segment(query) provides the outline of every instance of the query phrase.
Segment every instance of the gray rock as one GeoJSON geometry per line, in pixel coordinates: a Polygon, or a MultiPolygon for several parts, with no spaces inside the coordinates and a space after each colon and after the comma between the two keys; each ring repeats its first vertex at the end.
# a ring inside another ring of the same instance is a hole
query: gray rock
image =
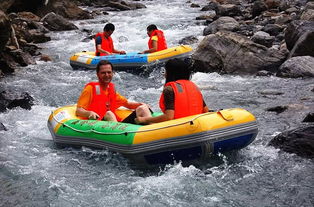
{"type": "Polygon", "coordinates": [[[301,157],[308,158],[314,158],[314,124],[309,124],[311,125],[304,125],[294,129],[283,132],[275,137],[270,141],[269,145],[273,146],[282,150],[289,153],[294,153],[301,157]]]}
{"type": "Polygon", "coordinates": [[[296,21],[292,21],[288,26],[285,31],[285,41],[287,45],[288,50],[292,50],[295,44],[302,35],[307,32],[313,32],[314,30],[314,22],[312,21],[308,21],[294,20],[296,21]]]}
{"type": "Polygon", "coordinates": [[[314,113],[313,112],[308,114],[307,115],[302,122],[314,122],[314,113]]]}
{"type": "Polygon", "coordinates": [[[204,72],[213,72],[235,74],[256,74],[259,70],[276,71],[285,60],[287,55],[286,50],[278,50],[268,49],[267,47],[257,44],[243,36],[232,32],[221,31],[214,34],[212,34],[205,37],[198,46],[192,56],[194,63],[194,70],[204,72]]]}
{"type": "Polygon", "coordinates": [[[34,100],[27,92],[22,92],[22,93],[14,91],[2,91],[0,94],[0,112],[3,112],[7,110],[7,109],[11,109],[16,107],[20,107],[25,109],[30,110],[34,100]]]}
{"type": "Polygon", "coordinates": [[[53,13],[55,12],[50,12],[41,19],[41,20],[44,24],[45,27],[52,31],[58,31],[71,30],[75,30],[79,28],[61,16],[57,14],[53,13]]]}
{"type": "Polygon", "coordinates": [[[234,18],[225,16],[226,17],[221,17],[210,24],[204,29],[203,34],[205,36],[209,34],[213,34],[219,31],[223,31],[221,30],[228,31],[235,31],[239,28],[239,24],[234,18]]]}
{"type": "Polygon", "coordinates": [[[280,67],[278,73],[277,71],[277,76],[281,77],[290,78],[309,77],[314,77],[314,57],[308,56],[299,56],[297,57],[293,57],[284,62],[280,67]]]}
{"type": "Polygon", "coordinates": [[[262,12],[267,10],[267,6],[263,0],[258,0],[254,1],[252,8],[252,16],[254,17],[259,16],[262,12]]]}
{"type": "Polygon", "coordinates": [[[258,31],[260,32],[256,32],[252,37],[251,40],[256,43],[259,44],[263,45],[267,47],[271,47],[275,39],[275,37],[273,36],[271,36],[267,33],[262,31],[258,31]]]}
{"type": "Polygon", "coordinates": [[[305,20],[314,21],[314,9],[309,9],[305,10],[302,14],[300,18],[301,20],[305,20]]]}
{"type": "Polygon", "coordinates": [[[188,36],[184,38],[179,41],[179,44],[188,45],[194,44],[194,43],[198,42],[198,38],[195,36],[188,36]]]}
{"type": "Polygon", "coordinates": [[[306,31],[303,35],[299,37],[298,41],[296,42],[289,55],[289,59],[290,57],[299,56],[310,56],[314,57],[314,31],[306,31]]]}

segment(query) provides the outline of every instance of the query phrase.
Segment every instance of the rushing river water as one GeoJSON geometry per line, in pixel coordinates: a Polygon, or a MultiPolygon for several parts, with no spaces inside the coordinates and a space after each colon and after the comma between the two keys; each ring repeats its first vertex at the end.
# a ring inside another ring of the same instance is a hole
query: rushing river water
{"type": "MultiPolygon", "coordinates": [[[[238,107],[247,109],[256,116],[259,126],[259,133],[255,141],[247,147],[237,152],[218,156],[203,164],[186,166],[178,163],[157,169],[146,170],[133,168],[125,157],[105,150],[97,150],[83,147],[78,149],[68,148],[60,149],[55,146],[46,125],[49,114],[57,107],[75,103],[85,83],[96,79],[95,71],[73,71],[69,64],[69,56],[78,51],[95,49],[92,41],[84,42],[80,41],[88,34],[80,31],[51,33],[52,41],[41,45],[43,53],[52,57],[52,62],[43,62],[18,70],[15,75],[2,80],[1,88],[28,92],[35,98],[35,104],[30,111],[19,108],[0,114],[0,122],[4,123],[8,131],[0,131],[0,206],[183,206],[314,206],[314,168],[313,161],[301,158],[292,154],[282,153],[266,144],[279,132],[298,125],[313,102],[313,79],[284,79],[273,77],[240,76],[198,73],[194,74],[192,79],[202,89],[207,105],[214,109],[238,107]],[[291,104],[294,112],[278,114],[264,110],[269,107],[291,104]]],[[[101,31],[104,25],[104,20],[108,20],[117,26],[113,36],[116,48],[130,51],[143,51],[147,46],[146,26],[153,23],[163,29],[169,46],[177,45],[179,40],[189,35],[197,35],[201,40],[203,27],[196,24],[195,18],[201,14],[198,8],[192,8],[182,0],[158,0],[153,1],[142,1],[147,7],[146,9],[114,13],[94,19],[74,22],[81,29],[92,29],[96,32],[101,31]]],[[[157,69],[148,76],[139,76],[124,72],[116,72],[114,79],[118,91],[132,100],[145,102],[151,105],[154,110],[158,110],[157,102],[162,89],[163,77],[157,69]]],[[[196,1],[203,5],[206,1],[196,1]]]]}

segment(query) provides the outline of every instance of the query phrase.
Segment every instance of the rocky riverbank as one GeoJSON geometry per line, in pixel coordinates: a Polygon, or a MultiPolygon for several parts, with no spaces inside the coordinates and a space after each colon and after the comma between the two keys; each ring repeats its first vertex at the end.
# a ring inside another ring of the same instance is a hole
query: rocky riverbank
{"type": "MultiPolygon", "coordinates": [[[[314,1],[300,0],[256,0],[209,0],[206,5],[201,6],[191,1],[184,2],[194,9],[199,9],[200,15],[197,19],[197,24],[206,26],[203,32],[204,38],[199,44],[196,36],[190,36],[179,41],[183,44],[198,44],[192,56],[195,71],[206,72],[216,72],[222,74],[261,75],[265,76],[274,75],[284,78],[314,78],[314,1]]],[[[50,42],[49,31],[61,31],[78,29],[70,20],[91,19],[97,15],[106,15],[108,11],[120,11],[145,8],[145,5],[137,1],[127,1],[115,0],[109,1],[73,0],[69,1],[53,0],[34,0],[30,1],[14,0],[0,0],[0,76],[11,74],[27,65],[36,64],[36,60],[54,61],[50,57],[42,53],[37,43],[50,42]],[[87,11],[78,6],[88,6],[94,9],[87,11]]],[[[4,111],[13,107],[18,106],[28,109],[34,102],[28,93],[20,92],[21,93],[0,90],[0,109],[4,111]]],[[[283,105],[268,109],[279,113],[289,110],[289,106],[283,105]]],[[[310,146],[310,152],[314,153],[313,144],[311,137],[305,146],[310,146]]],[[[307,88],[303,90],[309,90],[309,94],[313,94],[314,88],[307,88]]],[[[309,135],[313,130],[306,130],[309,135]]],[[[295,151],[303,149],[301,148],[296,147],[295,151]]],[[[302,123],[301,131],[305,129],[302,123]]],[[[289,152],[293,151],[290,145],[289,152]]],[[[307,153],[306,157],[312,156],[307,153]]],[[[296,153],[302,156],[302,153],[296,153]]]]}

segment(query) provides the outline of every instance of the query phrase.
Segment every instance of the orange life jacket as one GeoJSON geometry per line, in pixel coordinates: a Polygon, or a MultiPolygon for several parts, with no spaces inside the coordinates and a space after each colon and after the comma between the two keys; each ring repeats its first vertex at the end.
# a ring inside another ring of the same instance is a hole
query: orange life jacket
{"type": "MultiPolygon", "coordinates": [[[[174,92],[174,119],[202,113],[203,111],[203,98],[201,93],[197,86],[192,82],[188,80],[176,80],[178,81],[169,82],[164,85],[167,86],[171,86],[174,92]]],[[[160,108],[164,113],[165,111],[164,96],[163,93],[160,98],[159,104],[160,108]]]]}
{"type": "Polygon", "coordinates": [[[113,52],[113,41],[111,37],[105,38],[104,33],[97,33],[95,36],[95,41],[96,51],[95,55],[98,56],[105,56],[109,54],[104,53],[100,53],[102,52],[98,51],[96,41],[97,37],[101,37],[101,47],[102,49],[111,53],[113,52]]]}
{"type": "Polygon", "coordinates": [[[89,86],[88,85],[92,86],[92,97],[93,97],[89,106],[86,110],[93,111],[99,115],[100,116],[98,120],[102,120],[106,112],[110,110],[111,111],[115,114],[118,121],[121,121],[120,117],[117,116],[115,112],[117,108],[116,95],[115,88],[113,83],[109,83],[107,91],[108,91],[107,95],[105,92],[107,92],[101,88],[99,82],[89,82],[85,87],[89,86]]]}
{"type": "Polygon", "coordinates": [[[162,31],[160,30],[155,30],[151,33],[150,38],[148,42],[148,45],[149,49],[153,48],[153,44],[151,43],[153,43],[152,38],[153,36],[157,36],[158,37],[157,46],[157,51],[158,51],[162,50],[167,49],[167,45],[166,40],[162,31]]]}

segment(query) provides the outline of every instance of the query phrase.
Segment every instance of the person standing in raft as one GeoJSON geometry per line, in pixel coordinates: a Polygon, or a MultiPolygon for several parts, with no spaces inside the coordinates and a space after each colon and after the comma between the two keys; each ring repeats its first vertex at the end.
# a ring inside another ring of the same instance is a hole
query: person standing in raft
{"type": "Polygon", "coordinates": [[[142,52],[140,53],[142,54],[147,53],[151,53],[159,51],[166,49],[167,49],[167,45],[166,40],[164,36],[164,33],[160,30],[158,30],[157,26],[153,24],[147,27],[147,33],[150,38],[149,37],[148,45],[149,49],[142,52]]]}
{"type": "Polygon", "coordinates": [[[165,65],[165,77],[166,79],[163,91],[160,98],[159,104],[160,108],[163,113],[162,115],[154,117],[151,116],[147,107],[145,106],[140,106],[145,112],[148,116],[137,117],[135,120],[136,123],[141,124],[149,124],[161,122],[193,115],[204,113],[209,111],[209,110],[204,101],[201,93],[197,86],[190,80],[191,72],[190,67],[183,60],[175,58],[167,61],[165,65]]]}
{"type": "Polygon", "coordinates": [[[120,54],[126,54],[126,52],[122,50],[120,51],[115,49],[114,46],[113,41],[111,37],[111,35],[114,31],[115,30],[115,26],[111,23],[109,23],[105,25],[105,26],[102,33],[97,33],[95,36],[96,54],[96,56],[100,56],[111,55],[115,53],[120,54]]]}
{"type": "MultiPolygon", "coordinates": [[[[139,108],[139,106],[145,105],[147,104],[136,102],[132,102],[128,101],[125,97],[116,92],[114,85],[111,81],[113,77],[113,67],[110,62],[105,60],[101,60],[98,64],[96,68],[96,73],[98,78],[98,82],[91,82],[86,85],[81,94],[77,102],[76,115],[87,119],[98,120],[116,121],[120,121],[124,122],[115,112],[118,107],[123,106],[130,109],[138,109],[134,112],[137,117],[147,116],[147,112],[142,109],[147,108],[149,106],[139,108]]],[[[129,116],[133,115],[133,113],[129,116]]]]}

